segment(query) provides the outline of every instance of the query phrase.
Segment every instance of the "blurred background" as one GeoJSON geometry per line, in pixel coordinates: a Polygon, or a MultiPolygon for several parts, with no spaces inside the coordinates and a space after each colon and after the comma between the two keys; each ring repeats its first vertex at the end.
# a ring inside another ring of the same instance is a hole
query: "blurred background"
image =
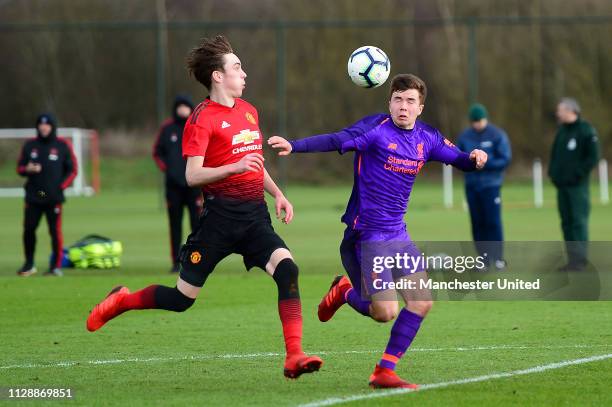
{"type": "MultiPolygon", "coordinates": [[[[43,110],[56,113],[60,126],[97,129],[100,135],[102,189],[160,185],[150,153],[159,123],[169,116],[175,93],[189,93],[197,102],[206,96],[206,90],[186,74],[185,56],[201,37],[224,33],[230,40],[248,75],[245,97],[259,109],[263,134],[297,138],[343,128],[367,114],[386,110],[387,85],[369,91],[353,86],[346,73],[346,61],[352,50],[363,45],[375,45],[386,51],[392,62],[392,74],[411,72],[425,79],[430,91],[422,119],[437,127],[452,141],[468,125],[467,110],[470,103],[478,101],[488,106],[491,121],[508,131],[514,155],[508,178],[515,180],[529,179],[533,160],[540,157],[546,165],[556,126],[554,111],[559,97],[572,96],[582,104],[583,115],[600,133],[603,157],[610,159],[612,131],[612,49],[612,3],[608,0],[561,1],[557,0],[415,0],[376,1],[370,0],[260,0],[256,1],[224,0],[0,0],[0,128],[34,127],[35,116],[43,110]]],[[[283,163],[267,152],[269,170],[282,181],[307,184],[346,183],[351,181],[350,157],[323,155],[300,156],[283,163]]],[[[11,148],[0,148],[0,182],[5,185],[21,184],[13,169],[18,152],[11,148]]],[[[433,168],[423,175],[437,179],[443,173],[433,168]]]]}

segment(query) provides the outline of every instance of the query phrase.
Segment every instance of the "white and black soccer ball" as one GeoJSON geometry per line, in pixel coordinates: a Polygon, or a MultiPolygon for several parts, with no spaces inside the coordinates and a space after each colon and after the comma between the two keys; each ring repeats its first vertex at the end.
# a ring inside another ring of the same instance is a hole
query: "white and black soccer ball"
{"type": "Polygon", "coordinates": [[[382,85],[387,79],[390,73],[391,64],[389,59],[385,53],[377,47],[373,46],[362,46],[351,53],[348,62],[348,73],[353,83],[361,87],[368,88],[375,88],[382,85]]]}

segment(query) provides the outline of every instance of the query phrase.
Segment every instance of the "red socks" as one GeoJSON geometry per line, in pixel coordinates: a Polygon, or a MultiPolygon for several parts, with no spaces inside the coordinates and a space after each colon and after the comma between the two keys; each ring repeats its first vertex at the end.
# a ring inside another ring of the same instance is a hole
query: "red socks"
{"type": "Polygon", "coordinates": [[[123,298],[123,299],[119,305],[119,309],[120,313],[130,310],[135,309],[151,309],[156,307],[155,300],[155,291],[160,286],[156,285],[152,285],[143,289],[130,294],[123,298]]]}
{"type": "Polygon", "coordinates": [[[301,344],[302,334],[302,322],[301,303],[299,298],[279,300],[278,305],[279,314],[282,325],[287,354],[299,354],[303,353],[301,344]]]}

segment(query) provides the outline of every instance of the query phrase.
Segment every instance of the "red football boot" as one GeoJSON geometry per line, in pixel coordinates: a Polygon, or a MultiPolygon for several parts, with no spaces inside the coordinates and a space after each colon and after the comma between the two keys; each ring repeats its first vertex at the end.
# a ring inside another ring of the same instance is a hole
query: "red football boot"
{"type": "Polygon", "coordinates": [[[311,373],[319,370],[323,363],[322,359],[316,356],[309,356],[303,353],[298,353],[294,354],[288,354],[285,361],[284,370],[284,376],[291,379],[297,379],[301,375],[305,373],[311,373]]]}
{"type": "Polygon", "coordinates": [[[376,365],[375,369],[369,379],[369,383],[370,387],[377,389],[384,388],[404,388],[417,390],[419,386],[416,384],[409,383],[401,379],[393,370],[376,365]]]}
{"type": "Polygon", "coordinates": [[[113,289],[102,302],[96,305],[88,316],[86,326],[89,331],[93,332],[101,328],[104,324],[118,315],[118,308],[121,301],[126,295],[130,294],[129,288],[122,286],[118,286],[113,289]]]}
{"type": "Polygon", "coordinates": [[[321,301],[318,307],[318,317],[321,322],[326,322],[331,319],[337,310],[346,302],[345,297],[346,293],[352,286],[349,279],[345,276],[337,276],[332,283],[328,292],[321,301]]]}

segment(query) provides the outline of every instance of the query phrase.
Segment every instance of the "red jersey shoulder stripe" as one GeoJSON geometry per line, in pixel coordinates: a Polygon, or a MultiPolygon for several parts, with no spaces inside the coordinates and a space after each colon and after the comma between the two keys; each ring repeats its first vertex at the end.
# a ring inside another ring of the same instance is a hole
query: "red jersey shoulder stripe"
{"type": "Polygon", "coordinates": [[[193,112],[191,116],[190,124],[196,124],[197,121],[200,113],[204,109],[209,105],[211,99],[207,99],[205,100],[199,104],[193,112]]]}

